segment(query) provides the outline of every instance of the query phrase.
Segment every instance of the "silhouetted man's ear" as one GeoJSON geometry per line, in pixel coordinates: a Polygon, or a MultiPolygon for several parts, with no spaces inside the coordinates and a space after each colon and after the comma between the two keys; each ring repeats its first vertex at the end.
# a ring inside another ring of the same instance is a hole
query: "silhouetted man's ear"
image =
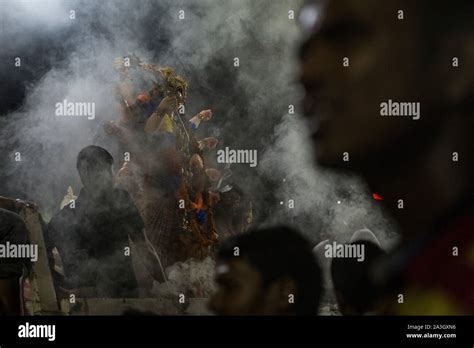
{"type": "Polygon", "coordinates": [[[267,298],[267,308],[274,312],[274,314],[296,314],[295,303],[297,299],[297,288],[296,284],[294,280],[288,277],[284,277],[274,282],[268,287],[267,298]]]}

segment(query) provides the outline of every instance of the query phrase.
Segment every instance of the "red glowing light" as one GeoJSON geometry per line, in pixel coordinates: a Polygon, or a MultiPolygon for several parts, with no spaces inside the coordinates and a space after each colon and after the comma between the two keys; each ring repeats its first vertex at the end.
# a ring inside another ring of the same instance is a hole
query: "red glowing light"
{"type": "Polygon", "coordinates": [[[372,197],[376,200],[382,200],[382,199],[378,194],[374,193],[373,192],[372,197]]]}

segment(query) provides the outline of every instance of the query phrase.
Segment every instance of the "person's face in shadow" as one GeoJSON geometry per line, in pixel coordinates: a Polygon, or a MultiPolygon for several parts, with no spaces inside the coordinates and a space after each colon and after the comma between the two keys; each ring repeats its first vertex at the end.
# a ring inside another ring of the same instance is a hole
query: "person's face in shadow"
{"type": "Polygon", "coordinates": [[[95,196],[98,196],[105,192],[112,190],[114,186],[114,177],[112,167],[113,166],[106,164],[98,166],[100,165],[92,167],[84,166],[79,169],[79,173],[84,187],[87,191],[89,193],[95,196]]]}
{"type": "Polygon", "coordinates": [[[359,166],[380,154],[387,148],[399,145],[407,134],[424,122],[423,107],[432,103],[428,98],[430,87],[423,58],[420,16],[415,13],[415,7],[410,1],[348,0],[308,2],[300,14],[300,23],[307,35],[300,52],[301,82],[305,90],[304,111],[316,153],[316,158],[320,164],[337,167],[342,165],[359,166]],[[381,117],[381,103],[390,100],[401,102],[421,102],[421,118],[415,121],[410,117],[381,117]],[[404,10],[404,20],[398,19],[398,9],[404,10]],[[349,153],[350,163],[343,162],[344,152],[349,153]]]}
{"type": "Polygon", "coordinates": [[[264,287],[261,274],[247,262],[241,259],[237,259],[229,262],[221,262],[217,264],[216,271],[216,279],[217,289],[209,301],[209,308],[215,313],[219,315],[272,315],[287,314],[289,311],[288,294],[284,292],[294,291],[294,282],[285,280],[275,281],[264,287]]]}

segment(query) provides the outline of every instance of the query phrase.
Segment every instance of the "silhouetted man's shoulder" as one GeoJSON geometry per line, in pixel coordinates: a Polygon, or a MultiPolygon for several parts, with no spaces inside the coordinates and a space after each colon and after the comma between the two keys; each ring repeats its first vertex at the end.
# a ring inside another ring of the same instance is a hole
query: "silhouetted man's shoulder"
{"type": "Polygon", "coordinates": [[[121,206],[118,207],[124,208],[128,208],[135,207],[135,205],[131,197],[127,191],[121,189],[115,188],[113,190],[111,195],[115,201],[116,202],[121,206]]]}
{"type": "Polygon", "coordinates": [[[62,231],[65,227],[69,226],[74,222],[75,218],[75,210],[69,206],[65,206],[65,207],[54,214],[47,226],[46,234],[54,233],[57,231],[62,231]]]}
{"type": "Polygon", "coordinates": [[[121,218],[129,224],[133,225],[140,229],[145,228],[140,214],[134,202],[128,192],[124,190],[120,189],[114,189],[111,196],[112,202],[114,209],[121,213],[121,218]]]}
{"type": "Polygon", "coordinates": [[[65,207],[54,214],[49,223],[49,225],[54,225],[68,223],[72,223],[71,219],[73,219],[75,215],[75,210],[69,206],[65,206],[65,207]]]}

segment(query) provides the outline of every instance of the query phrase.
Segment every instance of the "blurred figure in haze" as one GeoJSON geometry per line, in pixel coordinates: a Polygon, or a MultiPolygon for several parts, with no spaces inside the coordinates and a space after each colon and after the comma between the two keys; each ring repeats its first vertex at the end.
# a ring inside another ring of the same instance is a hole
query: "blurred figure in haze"
{"type": "Polygon", "coordinates": [[[64,287],[77,296],[92,297],[138,297],[137,282],[132,265],[129,240],[144,245],[143,223],[139,213],[127,192],[114,188],[114,178],[112,170],[113,158],[107,150],[97,146],[88,146],[80,151],[77,160],[77,167],[83,186],[77,199],[66,206],[53,217],[49,225],[46,239],[49,251],[54,247],[58,248],[62,261],[66,277],[64,287]]]}
{"type": "Polygon", "coordinates": [[[306,36],[300,52],[301,80],[306,92],[304,111],[315,149],[315,157],[320,165],[352,171],[362,176],[372,190],[380,196],[385,207],[398,221],[402,237],[400,247],[383,273],[392,275],[393,293],[386,298],[392,305],[391,313],[406,314],[474,314],[474,218],[473,189],[474,165],[472,132],[474,128],[473,99],[474,24],[472,17],[474,2],[470,0],[450,2],[437,0],[403,1],[353,0],[319,1],[306,2],[300,14],[300,22],[306,36]],[[402,302],[397,294],[403,294],[402,302]]]}

